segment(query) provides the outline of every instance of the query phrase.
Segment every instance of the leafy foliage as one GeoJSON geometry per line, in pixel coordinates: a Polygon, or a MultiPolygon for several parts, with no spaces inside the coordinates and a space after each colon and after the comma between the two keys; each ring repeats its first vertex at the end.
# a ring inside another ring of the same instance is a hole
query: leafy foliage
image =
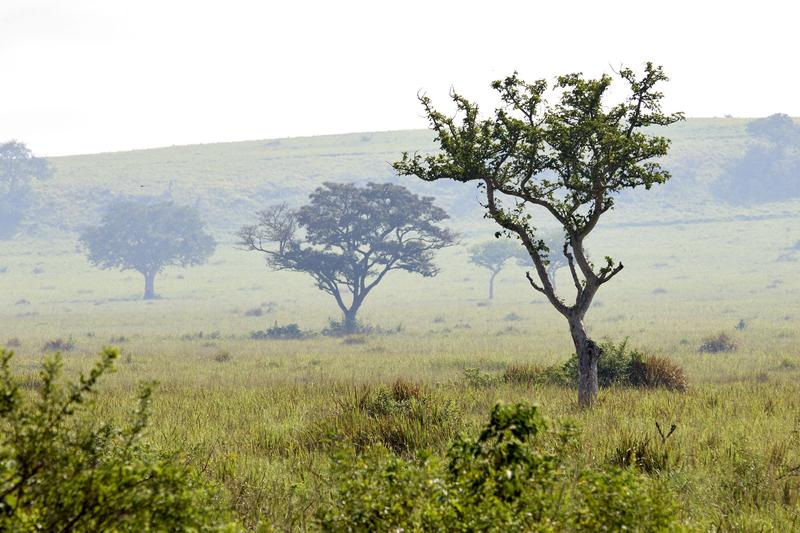
{"type": "Polygon", "coordinates": [[[139,392],[139,404],[128,424],[122,427],[96,420],[89,409],[99,378],[110,369],[119,352],[110,348],[104,350],[98,363],[75,383],[60,385],[61,363],[58,355],[45,361],[33,398],[23,393],[10,371],[11,352],[0,350],[0,531],[101,531],[206,530],[223,528],[229,514],[215,489],[200,481],[197,475],[175,456],[155,453],[141,440],[148,421],[152,385],[143,385],[139,392]]]}
{"type": "Polygon", "coordinates": [[[0,239],[7,239],[13,236],[30,203],[32,194],[30,184],[32,180],[43,180],[51,177],[51,171],[46,159],[35,157],[25,144],[17,141],[11,141],[4,143],[0,143],[0,239]]]}
{"type": "Polygon", "coordinates": [[[168,202],[149,203],[127,200],[113,205],[107,212],[98,226],[87,228],[79,238],[87,252],[90,263],[105,269],[137,270],[146,278],[145,299],[153,298],[153,278],[169,265],[190,266],[204,263],[214,251],[216,244],[212,236],[203,231],[205,224],[193,208],[168,202]]]}
{"type": "MultiPolygon", "coordinates": [[[[667,358],[650,355],[631,349],[628,345],[628,339],[624,339],[618,343],[608,340],[600,344],[601,355],[598,361],[598,382],[601,387],[620,386],[629,386],[651,388],[665,388],[673,390],[682,391],[686,389],[686,378],[682,368],[667,358]]],[[[563,373],[572,382],[577,381],[578,369],[578,358],[574,355],[563,365],[563,373]]]]}
{"type": "Polygon", "coordinates": [[[476,438],[459,438],[450,448],[446,463],[424,453],[413,460],[387,456],[374,449],[360,457],[342,455],[336,461],[334,473],[336,483],[332,500],[318,511],[318,523],[325,531],[560,531],[615,531],[619,530],[642,531],[677,529],[674,500],[660,485],[629,470],[610,469],[605,471],[579,470],[573,474],[567,466],[567,454],[575,433],[569,426],[556,435],[550,430],[536,407],[519,404],[512,406],[497,405],[493,408],[489,421],[476,438]]]}
{"type": "Polygon", "coordinates": [[[435,206],[431,197],[420,197],[399,185],[370,183],[363,187],[350,184],[325,183],[310,195],[310,203],[294,211],[284,203],[259,212],[259,223],[240,229],[240,242],[246,249],[265,253],[269,266],[276,270],[288,270],[308,273],[315,281],[318,288],[334,297],[343,314],[346,328],[350,332],[357,325],[357,312],[367,296],[391,271],[401,270],[429,277],[439,273],[433,262],[434,251],[450,245],[455,235],[439,224],[449,216],[440,208],[435,206]],[[346,293],[351,294],[351,302],[345,302],[346,293]]]}
{"type": "Polygon", "coordinates": [[[296,323],[292,323],[284,325],[278,325],[277,322],[275,324],[264,331],[256,331],[251,333],[251,338],[256,339],[301,339],[307,336],[296,323]]]}

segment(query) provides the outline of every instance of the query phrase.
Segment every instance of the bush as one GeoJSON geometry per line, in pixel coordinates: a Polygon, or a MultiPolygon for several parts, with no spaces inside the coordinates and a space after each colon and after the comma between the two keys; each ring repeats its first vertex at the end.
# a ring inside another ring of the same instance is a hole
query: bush
{"type": "Polygon", "coordinates": [[[288,324],[284,326],[279,326],[276,321],[273,326],[264,331],[251,332],[251,339],[257,339],[294,340],[305,338],[306,334],[299,328],[298,324],[294,323],[288,324]]]}
{"type": "Polygon", "coordinates": [[[485,388],[494,386],[498,380],[498,376],[484,371],[478,368],[467,367],[469,368],[464,368],[463,373],[464,380],[467,386],[475,388],[485,388]]]}
{"type": "Polygon", "coordinates": [[[682,392],[686,390],[687,382],[683,368],[667,358],[650,355],[642,358],[637,358],[632,361],[630,372],[630,384],[637,387],[658,388],[663,388],[682,392]]]}
{"type": "Polygon", "coordinates": [[[633,471],[610,468],[603,471],[583,470],[572,476],[566,465],[566,453],[573,436],[569,428],[559,433],[551,432],[536,407],[519,404],[514,406],[495,405],[486,425],[476,438],[460,438],[450,448],[446,462],[424,453],[408,461],[375,449],[360,457],[344,454],[334,461],[332,497],[316,512],[317,523],[325,531],[610,531],[656,531],[675,527],[675,502],[663,487],[633,471]]]}
{"type": "Polygon", "coordinates": [[[232,360],[232,356],[229,352],[224,350],[220,350],[214,354],[214,361],[219,363],[223,363],[228,362],[232,360]]]}
{"type": "MultiPolygon", "coordinates": [[[[628,349],[628,338],[617,344],[609,340],[599,344],[602,351],[598,363],[598,383],[600,387],[619,386],[647,387],[654,388],[658,387],[679,391],[684,391],[686,387],[686,378],[682,368],[671,360],[666,358],[644,354],[636,350],[628,349]]],[[[563,374],[570,383],[577,384],[578,366],[577,356],[573,354],[569,360],[565,363],[562,369],[563,374]]]]}
{"type": "MultiPolygon", "coordinates": [[[[634,360],[643,359],[643,354],[637,351],[628,349],[628,338],[617,344],[609,340],[600,344],[601,354],[598,360],[598,386],[607,387],[614,385],[626,385],[630,383],[631,368],[634,360]]],[[[564,371],[574,384],[578,382],[578,362],[577,355],[573,354],[564,366],[564,371]]]]}
{"type": "Polygon", "coordinates": [[[0,350],[0,504],[0,531],[182,531],[215,528],[228,520],[228,513],[216,489],[202,483],[194,471],[184,465],[178,456],[155,453],[141,439],[147,424],[152,386],[142,386],[139,393],[139,404],[128,424],[124,428],[97,421],[88,406],[96,390],[98,379],[110,369],[119,352],[115,349],[104,349],[100,360],[87,375],[81,375],[77,383],[60,385],[61,361],[59,355],[45,361],[34,396],[21,393],[19,384],[10,373],[11,352],[0,350]]]}
{"type": "Polygon", "coordinates": [[[43,352],[67,352],[71,351],[75,348],[75,344],[72,338],[65,340],[61,338],[53,339],[46,342],[43,347],[43,352]]]}
{"type": "Polygon", "coordinates": [[[730,336],[723,332],[721,332],[716,336],[705,339],[698,350],[701,353],[715,353],[735,351],[737,349],[737,345],[730,336]]]}
{"type": "Polygon", "coordinates": [[[20,347],[22,343],[21,342],[19,338],[15,337],[11,338],[9,338],[5,344],[6,348],[9,348],[20,347]]]}
{"type": "Polygon", "coordinates": [[[262,308],[260,307],[256,307],[247,310],[244,312],[244,316],[249,317],[259,317],[263,316],[264,312],[262,308]]]}
{"type": "Polygon", "coordinates": [[[340,321],[329,319],[328,324],[321,332],[323,336],[340,337],[356,334],[360,334],[364,335],[373,333],[373,328],[358,321],[354,328],[347,328],[343,321],[340,321]]]}

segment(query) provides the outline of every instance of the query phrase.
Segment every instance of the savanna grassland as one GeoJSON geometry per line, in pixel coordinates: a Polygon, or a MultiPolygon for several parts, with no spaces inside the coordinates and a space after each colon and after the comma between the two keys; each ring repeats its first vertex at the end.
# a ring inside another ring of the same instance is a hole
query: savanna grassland
{"type": "MultiPolygon", "coordinates": [[[[399,181],[432,196],[454,215],[449,225],[461,234],[461,242],[438,255],[441,275],[428,279],[395,272],[372,293],[359,317],[375,331],[345,338],[320,335],[330,319],[339,319],[334,302],[302,274],[267,271],[262,256],[236,248],[234,233],[258,208],[282,200],[298,203],[322,181],[391,179],[389,164],[406,148],[432,149],[428,132],[396,132],[185,147],[52,159],[55,177],[39,186],[39,201],[23,235],[0,245],[0,341],[15,350],[14,367],[27,383],[34,383],[46,342],[61,338],[70,349],[63,354],[68,375],[89,367],[102,347],[116,344],[123,351],[114,373],[104,379],[95,409],[98,415],[122,418],[131,407],[138,381],[158,380],[148,440],[161,449],[182,449],[205,477],[227,488],[234,508],[249,527],[260,521],[287,530],[308,528],[331,487],[329,467],[334,448],[380,443],[407,457],[424,448],[442,452],[457,433],[477,431],[496,402],[534,402],[551,421],[574,421],[580,434],[571,462],[588,466],[605,464],[632,440],[658,439],[656,426],[677,428],[662,446],[670,458],[652,475],[677,495],[681,522],[690,530],[792,531],[800,528],[800,261],[777,260],[800,236],[800,204],[796,200],[738,208],[714,202],[707,188],[728,160],[745,150],[744,119],[695,119],[674,127],[670,165],[676,177],[662,190],[627,195],[588,243],[591,255],[621,258],[626,269],[600,292],[586,320],[592,337],[623,340],[644,353],[667,357],[682,366],[689,382],[685,392],[617,387],[602,389],[597,407],[579,411],[572,387],[503,380],[509,365],[562,365],[573,347],[564,320],[526,282],[523,269],[510,262],[498,279],[493,302],[486,301],[488,273],[468,263],[466,246],[492,237],[494,227],[481,220],[474,193],[463,189],[399,181]],[[93,221],[106,202],[120,194],[165,194],[200,207],[220,244],[207,266],[168,269],[156,279],[157,300],[141,302],[142,278],[134,272],[102,271],[90,266],[77,247],[76,230],[93,221]],[[420,385],[432,407],[424,416],[403,416],[376,421],[359,411],[359,400],[399,380],[420,385]],[[296,322],[307,335],[299,340],[254,340],[251,331],[296,322]],[[727,333],[737,349],[721,353],[699,353],[703,341],[727,333]]],[[[560,290],[571,287],[567,271],[557,277],[560,290]]]]}

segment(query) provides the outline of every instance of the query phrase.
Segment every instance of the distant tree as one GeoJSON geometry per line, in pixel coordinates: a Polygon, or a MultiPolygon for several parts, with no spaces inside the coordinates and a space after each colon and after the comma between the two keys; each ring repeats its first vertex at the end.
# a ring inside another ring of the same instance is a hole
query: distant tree
{"type": "Polygon", "coordinates": [[[190,207],[176,205],[172,202],[148,203],[131,200],[126,200],[113,205],[104,216],[98,226],[88,228],[82,233],[80,240],[86,251],[90,262],[104,269],[136,270],[144,276],[145,281],[144,300],[155,298],[154,277],[169,265],[187,266],[202,264],[210,257],[216,246],[213,237],[204,231],[205,225],[196,211],[190,207]]]}
{"type": "Polygon", "coordinates": [[[310,195],[310,202],[295,211],[284,204],[277,205],[260,212],[257,224],[242,228],[239,233],[240,242],[246,249],[264,253],[269,267],[278,270],[305,272],[311,276],[319,289],[333,296],[343,315],[343,332],[354,332],[357,328],[357,313],[368,295],[391,271],[400,270],[430,277],[440,272],[433,262],[434,251],[450,245],[454,239],[453,233],[439,224],[449,216],[433,203],[433,198],[417,196],[400,185],[369,183],[364,187],[348,184],[325,183],[310,195]]]}
{"type": "Polygon", "coordinates": [[[648,63],[642,76],[626,68],[617,74],[625,82],[628,94],[624,100],[611,106],[606,100],[612,77],[604,74],[600,79],[586,79],[580,74],[560,75],[554,85],[556,103],[548,103],[549,82],[542,79],[529,84],[514,75],[492,84],[503,102],[491,118],[479,118],[478,106],[454,91],[450,94],[458,112],[453,116],[436,110],[427,95],[419,97],[442,151],[428,156],[406,154],[393,166],[401,175],[414,175],[426,181],[445,179],[476,183],[485,195],[486,215],[504,228],[499,233],[517,237],[525,247],[535,268],[535,277],[526,274],[532,288],[544,294],[553,307],[567,319],[578,359],[578,401],[581,406],[593,405],[598,388],[597,365],[601,350],[585,331],[584,318],[599,287],[617,275],[624,267],[608,256],[599,270],[588,260],[584,241],[597,225],[602,215],[613,208],[615,195],[626,189],[664,183],[670,176],[654,159],[666,155],[670,141],[663,137],[647,134],[645,128],[672,124],[682,118],[682,114],[664,114],[659,106],[663,95],[654,88],[667,78],[661,68],[648,63]],[[568,304],[556,293],[547,270],[548,247],[534,224],[534,214],[551,216],[561,226],[566,237],[564,252],[576,291],[575,303],[568,304]]]}
{"type": "Polygon", "coordinates": [[[507,239],[494,239],[477,244],[470,248],[469,256],[470,262],[480,267],[487,269],[490,273],[489,280],[488,299],[494,299],[494,283],[497,276],[502,270],[508,260],[513,259],[521,259],[521,253],[527,254],[524,249],[518,242],[514,242],[507,239]]]}
{"type": "Polygon", "coordinates": [[[779,113],[761,119],[757,119],[752,121],[747,124],[746,129],[747,133],[754,138],[768,143],[773,146],[783,149],[797,144],[800,140],[800,125],[795,122],[792,118],[785,114],[779,113]]]}
{"type": "Polygon", "coordinates": [[[52,173],[46,160],[42,158],[35,157],[25,144],[17,141],[11,141],[0,145],[0,239],[9,239],[16,233],[17,228],[29,206],[31,193],[31,180],[43,180],[49,178],[52,173]]]}
{"type": "Polygon", "coordinates": [[[745,155],[731,163],[713,186],[712,191],[716,197],[731,204],[746,205],[782,200],[800,197],[800,125],[786,114],[775,114],[768,117],[751,121],[745,129],[752,139],[745,155]]]}

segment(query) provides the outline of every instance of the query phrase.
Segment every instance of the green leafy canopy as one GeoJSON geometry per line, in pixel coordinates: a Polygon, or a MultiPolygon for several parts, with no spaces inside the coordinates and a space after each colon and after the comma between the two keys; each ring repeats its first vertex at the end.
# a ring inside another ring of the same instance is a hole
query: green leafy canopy
{"type": "Polygon", "coordinates": [[[516,74],[492,83],[502,103],[490,117],[482,118],[477,104],[454,91],[450,95],[456,109],[455,115],[449,116],[435,109],[429,97],[419,96],[441,150],[433,155],[405,154],[393,166],[400,175],[413,175],[428,181],[448,179],[464,182],[476,181],[485,194],[487,214],[503,228],[502,232],[520,238],[534,262],[539,282],[528,276],[532,286],[546,295],[554,306],[564,314],[585,312],[597,288],[619,272],[623,266],[609,258],[597,271],[584,255],[583,240],[596,226],[601,215],[613,208],[615,194],[625,189],[651,186],[666,182],[670,175],[656,160],[667,153],[669,141],[664,137],[647,133],[644,128],[669,125],[684,118],[681,113],[667,114],[661,110],[662,93],[654,88],[667,78],[660,67],[647,63],[641,76],[624,67],[616,74],[628,88],[628,96],[612,106],[607,103],[613,76],[588,79],[579,73],[560,76],[552,84],[545,80],[526,83],[516,74]],[[533,215],[537,209],[549,214],[564,230],[567,241],[564,250],[578,294],[575,306],[569,307],[556,297],[546,272],[548,247],[533,224],[533,215]]]}

